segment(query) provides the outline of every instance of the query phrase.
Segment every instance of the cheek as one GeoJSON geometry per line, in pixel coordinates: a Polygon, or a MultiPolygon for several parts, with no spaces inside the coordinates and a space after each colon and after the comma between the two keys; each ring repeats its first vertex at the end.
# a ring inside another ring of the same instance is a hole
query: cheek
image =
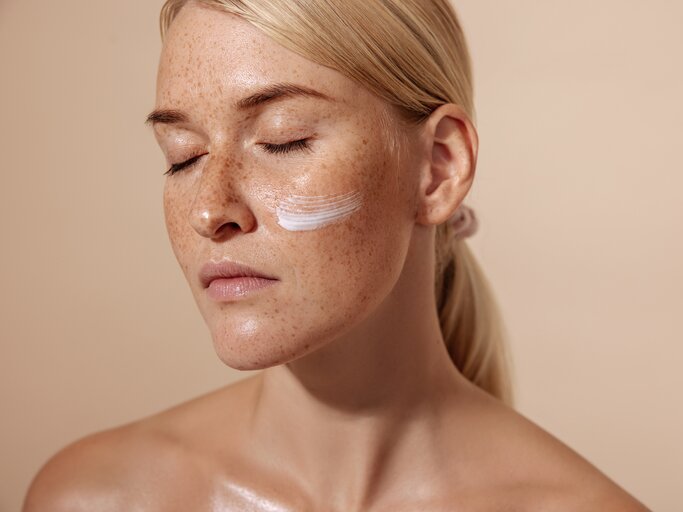
{"type": "Polygon", "coordinates": [[[295,245],[298,260],[296,265],[299,279],[318,304],[339,305],[341,300],[353,306],[371,305],[375,303],[392,288],[402,267],[405,253],[401,248],[408,245],[404,241],[403,230],[395,223],[383,216],[391,209],[382,210],[374,205],[365,203],[353,214],[336,225],[331,224],[316,230],[316,235],[295,245]]]}
{"type": "Polygon", "coordinates": [[[343,159],[328,165],[320,175],[328,179],[309,180],[306,185],[279,198],[277,206],[271,210],[284,238],[291,242],[289,249],[297,275],[297,280],[308,300],[325,315],[355,315],[376,305],[391,289],[400,275],[409,241],[410,215],[404,192],[400,188],[399,171],[390,155],[376,148],[368,147],[363,151],[356,152],[353,159],[343,159]]]}
{"type": "Polygon", "coordinates": [[[193,240],[189,231],[188,216],[190,195],[185,187],[180,187],[177,180],[167,179],[164,186],[163,197],[163,206],[165,223],[169,241],[175,256],[183,271],[187,274],[190,270],[187,256],[193,249],[193,240]]]}

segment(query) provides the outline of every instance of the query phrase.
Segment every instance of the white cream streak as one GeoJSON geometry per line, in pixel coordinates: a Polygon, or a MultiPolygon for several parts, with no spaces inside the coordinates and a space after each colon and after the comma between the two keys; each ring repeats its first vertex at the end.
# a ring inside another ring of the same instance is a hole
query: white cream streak
{"type": "Polygon", "coordinates": [[[311,230],[319,228],[342,219],[359,209],[361,205],[361,194],[357,191],[347,193],[319,196],[310,196],[292,195],[282,201],[276,209],[279,225],[291,231],[311,230]]]}

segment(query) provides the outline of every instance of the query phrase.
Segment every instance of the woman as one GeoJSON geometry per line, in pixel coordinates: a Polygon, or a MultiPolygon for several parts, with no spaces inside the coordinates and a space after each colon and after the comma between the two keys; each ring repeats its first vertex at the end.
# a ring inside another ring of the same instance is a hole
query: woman
{"type": "Polygon", "coordinates": [[[458,20],[446,0],[422,1],[168,0],[162,10],[163,47],[158,74],[157,106],[148,119],[169,164],[164,192],[164,207],[170,243],[211,333],[218,358],[233,369],[264,371],[227,387],[136,422],[88,436],[63,449],[39,472],[28,494],[24,510],[178,510],[333,511],[558,510],[643,511],[645,507],[575,452],[513,410],[501,328],[486,282],[463,239],[475,230],[477,221],[463,202],[473,182],[477,157],[469,57],[458,20]]]}

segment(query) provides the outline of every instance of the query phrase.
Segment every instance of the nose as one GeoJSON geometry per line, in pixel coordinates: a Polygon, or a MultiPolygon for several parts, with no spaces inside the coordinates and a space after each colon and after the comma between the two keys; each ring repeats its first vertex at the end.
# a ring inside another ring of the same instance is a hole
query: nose
{"type": "Polygon", "coordinates": [[[253,230],[256,220],[238,186],[243,180],[237,166],[214,159],[209,155],[195,186],[196,192],[189,214],[189,221],[194,230],[203,237],[214,239],[253,230]]]}

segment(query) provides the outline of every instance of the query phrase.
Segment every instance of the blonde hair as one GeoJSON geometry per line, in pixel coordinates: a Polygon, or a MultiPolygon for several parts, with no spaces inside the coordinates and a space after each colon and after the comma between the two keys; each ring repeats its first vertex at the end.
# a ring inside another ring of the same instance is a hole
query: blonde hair
{"type": "MultiPolygon", "coordinates": [[[[474,122],[473,88],[470,56],[462,29],[453,8],[447,0],[253,0],[192,0],[198,3],[237,15],[254,25],[280,44],[310,60],[334,69],[366,87],[394,107],[400,120],[417,126],[438,106],[448,103],[460,105],[474,122]]],[[[488,281],[465,241],[453,238],[450,224],[446,222],[436,227],[435,246],[435,293],[442,334],[452,361],[467,379],[508,405],[513,403],[510,369],[504,341],[505,335],[500,313],[488,281]]],[[[161,9],[160,29],[163,40],[174,18],[188,0],[167,0],[161,9]]]]}

